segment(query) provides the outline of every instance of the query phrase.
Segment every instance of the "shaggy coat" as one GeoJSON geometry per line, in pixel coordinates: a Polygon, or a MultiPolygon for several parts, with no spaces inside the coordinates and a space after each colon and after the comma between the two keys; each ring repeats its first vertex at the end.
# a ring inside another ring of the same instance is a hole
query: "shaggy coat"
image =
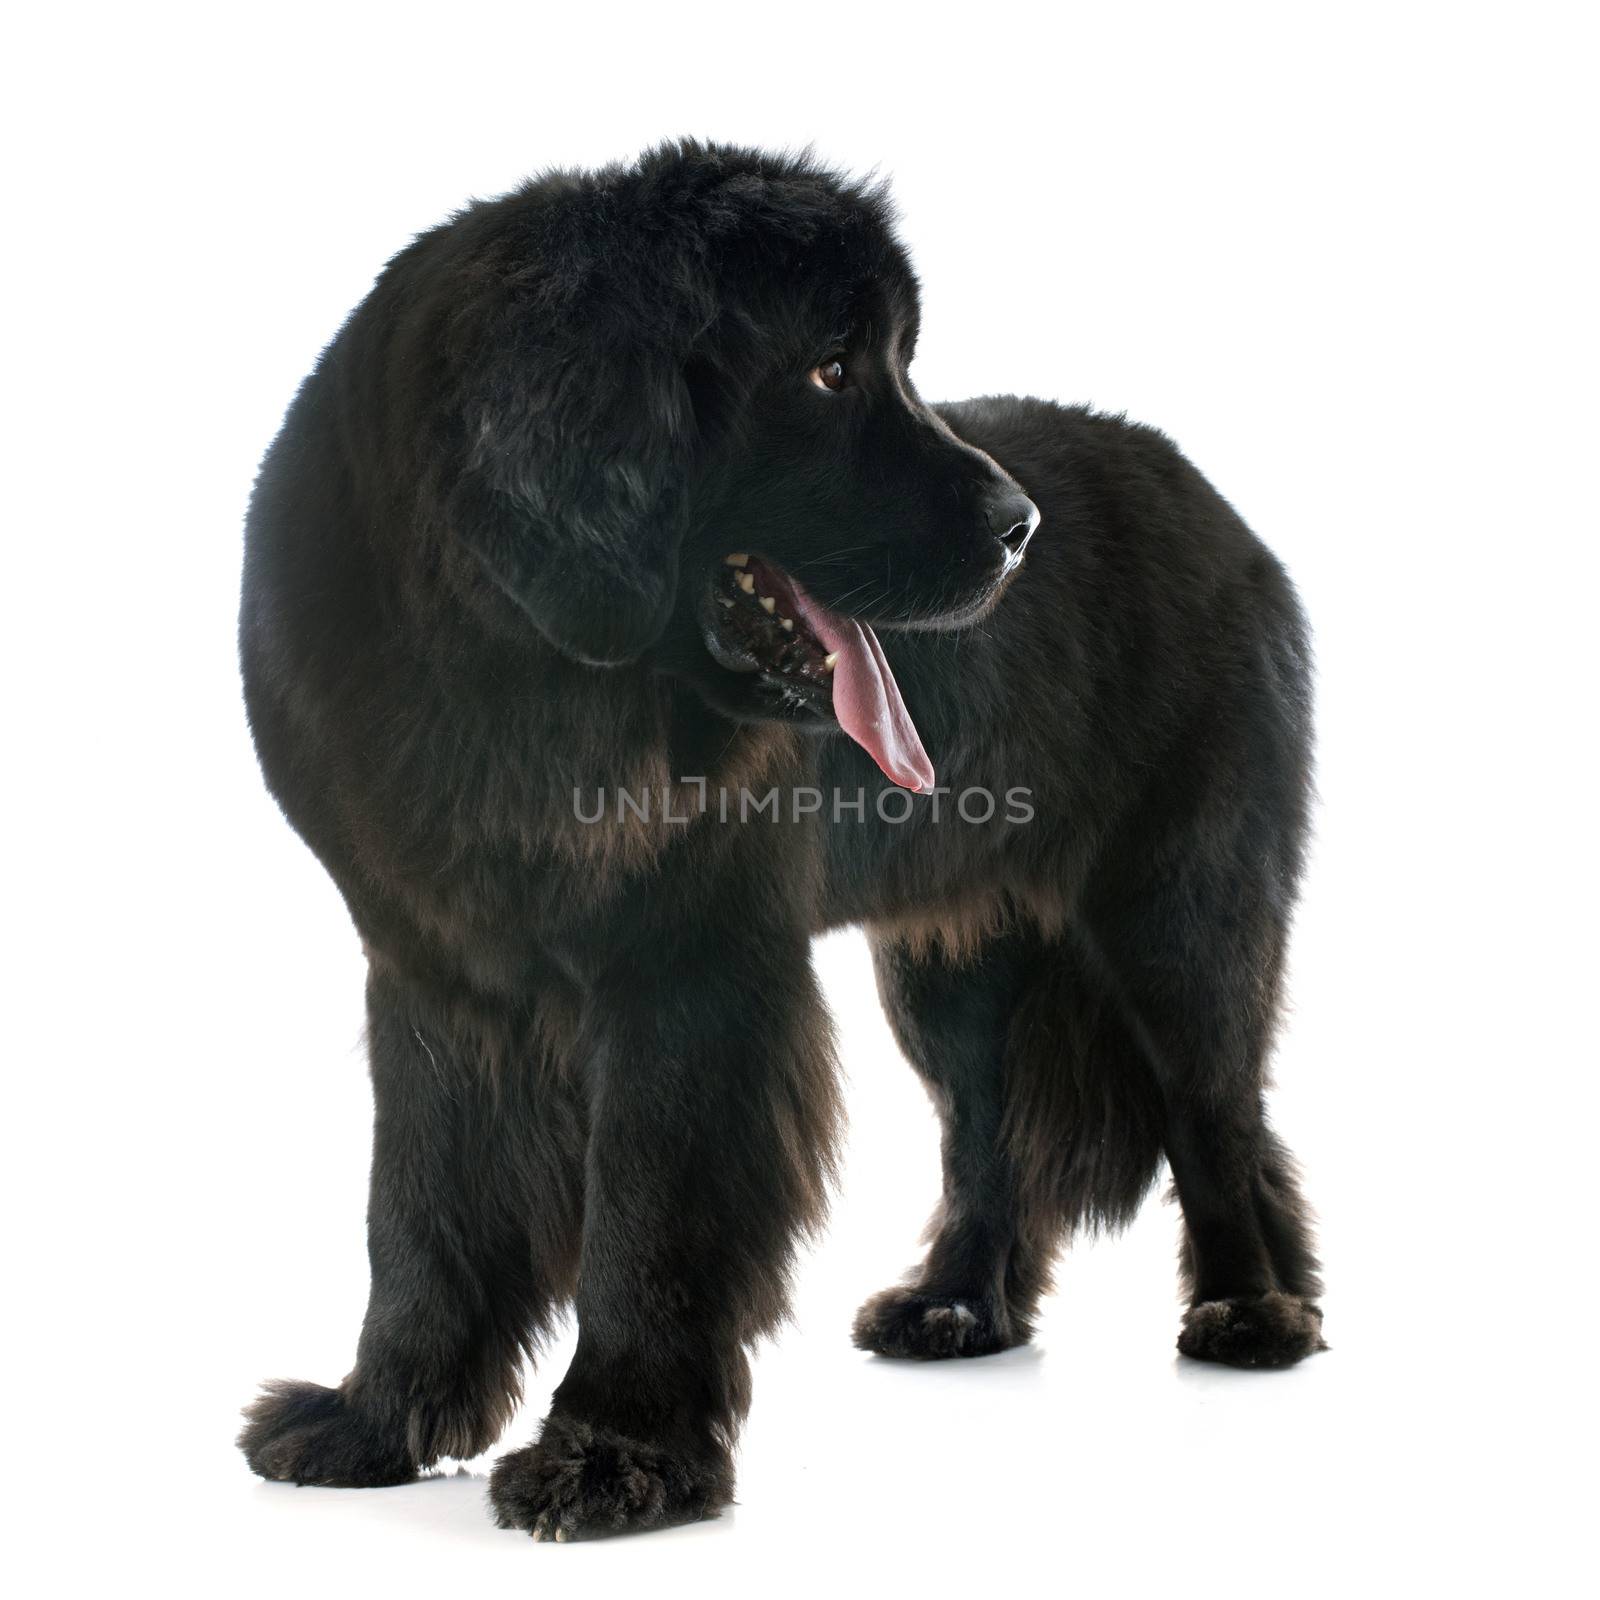
{"type": "Polygon", "coordinates": [[[859,1311],[855,1342],[886,1357],[975,1357],[1026,1341],[1056,1250],[1075,1226],[1126,1222],[1168,1161],[1185,1218],[1183,1353],[1245,1366],[1286,1365],[1321,1347],[1316,1267],[1290,1158],[1264,1123],[1262,1092],[1305,828],[1310,732],[1307,631],[1281,566],[1162,434],[1111,417],[1010,396],[930,407],[907,377],[918,329],[918,289],[881,194],[802,159],[682,143],[597,173],[552,173],[456,215],[393,259],[301,388],[263,465],[249,514],[240,637],[248,712],[267,784],[345,896],[366,951],[375,1129],[369,1221],[371,1296],[352,1371],[336,1388],[278,1382],[251,1407],[241,1445],[257,1473],[304,1484],[387,1485],[493,1445],[516,1403],[522,1363],[569,1305],[579,1343],[537,1441],[500,1459],[489,1492],[500,1523],[558,1539],[650,1528],[713,1514],[733,1495],[732,1444],[749,1402],[748,1347],[782,1320],[797,1243],[822,1220],[840,1121],[830,1029],[807,953],[814,934],[847,923],[867,927],[889,1020],[943,1119],[944,1186],[922,1264],[859,1311]]]}

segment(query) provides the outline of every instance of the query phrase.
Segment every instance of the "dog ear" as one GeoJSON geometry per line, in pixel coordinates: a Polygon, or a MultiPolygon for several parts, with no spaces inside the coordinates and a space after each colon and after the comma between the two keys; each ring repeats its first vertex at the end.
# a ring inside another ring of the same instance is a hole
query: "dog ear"
{"type": "Polygon", "coordinates": [[[456,535],[558,650],[583,663],[610,667],[634,660],[661,635],[674,604],[697,428],[686,379],[687,341],[675,335],[682,308],[660,304],[661,288],[632,293],[600,271],[584,274],[577,289],[515,293],[483,323],[467,365],[472,374],[457,413],[464,431],[465,458],[446,510],[456,535]]]}

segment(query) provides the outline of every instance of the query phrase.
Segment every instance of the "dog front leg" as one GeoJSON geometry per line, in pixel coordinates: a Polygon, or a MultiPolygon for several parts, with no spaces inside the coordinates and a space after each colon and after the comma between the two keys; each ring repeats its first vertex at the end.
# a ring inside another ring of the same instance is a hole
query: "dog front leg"
{"type": "Polygon", "coordinates": [[[522,1360],[570,1294],[579,1245],[573,1173],[582,1161],[582,1119],[564,1091],[528,1062],[518,1061],[500,1074],[453,1035],[451,1019],[430,997],[390,972],[374,970],[368,982],[368,1038],[376,1108],[367,1231],[372,1286],[354,1368],[336,1389],[304,1381],[275,1382],[251,1405],[239,1442],[253,1470],[269,1479],[327,1486],[379,1486],[406,1482],[445,1456],[471,1458],[494,1445],[520,1398],[522,1360]]]}
{"type": "Polygon", "coordinates": [[[735,948],[701,952],[695,966],[628,967],[595,987],[585,1029],[590,1117],[576,1353],[536,1444],[502,1458],[491,1477],[491,1500],[499,1523],[544,1538],[579,1538],[668,1526],[713,1515],[733,1497],[732,1443],[749,1404],[748,1345],[783,1317],[789,1269],[801,1234],[821,1220],[838,1116],[830,1030],[810,966],[806,938],[798,931],[748,937],[735,948]]]}

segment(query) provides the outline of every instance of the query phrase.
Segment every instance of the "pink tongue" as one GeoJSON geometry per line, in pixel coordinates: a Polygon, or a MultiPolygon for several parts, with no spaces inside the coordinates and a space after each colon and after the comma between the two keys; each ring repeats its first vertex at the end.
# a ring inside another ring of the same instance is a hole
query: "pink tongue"
{"type": "Polygon", "coordinates": [[[828,650],[839,655],[833,674],[833,707],[842,730],[864,749],[892,782],[914,791],[931,792],[935,783],[935,773],[872,628],[860,622],[835,616],[796,586],[794,598],[801,618],[828,650]]]}

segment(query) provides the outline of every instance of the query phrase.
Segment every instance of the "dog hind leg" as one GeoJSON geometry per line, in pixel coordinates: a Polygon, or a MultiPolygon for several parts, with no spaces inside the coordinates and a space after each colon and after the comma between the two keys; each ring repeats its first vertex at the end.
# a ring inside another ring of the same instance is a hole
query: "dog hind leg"
{"type": "Polygon", "coordinates": [[[1286,919],[1270,891],[1242,862],[1190,864],[1136,885],[1124,882],[1098,913],[1097,928],[1160,1089],[1164,1144],[1186,1224],[1181,1268],[1190,1300],[1178,1347],[1187,1356],[1245,1367],[1285,1367],[1323,1348],[1320,1285],[1308,1214],[1289,1153],[1267,1126],[1263,1102],[1267,1056],[1278,1007],[1286,919]]]}
{"type": "Polygon", "coordinates": [[[857,1346],[886,1355],[927,1359],[992,1353],[1029,1339],[1038,1302],[1048,1287],[1051,1259],[1071,1230],[1082,1223],[1118,1225],[1134,1214],[1159,1169],[1159,1121],[1148,1073],[1069,933],[1052,939],[1018,929],[988,940],[970,960],[916,951],[899,939],[877,938],[873,946],[881,993],[897,1039],[934,1100],[942,1125],[943,1193],[929,1228],[928,1254],[906,1283],[875,1295],[860,1309],[853,1329],[857,1346]]]}

